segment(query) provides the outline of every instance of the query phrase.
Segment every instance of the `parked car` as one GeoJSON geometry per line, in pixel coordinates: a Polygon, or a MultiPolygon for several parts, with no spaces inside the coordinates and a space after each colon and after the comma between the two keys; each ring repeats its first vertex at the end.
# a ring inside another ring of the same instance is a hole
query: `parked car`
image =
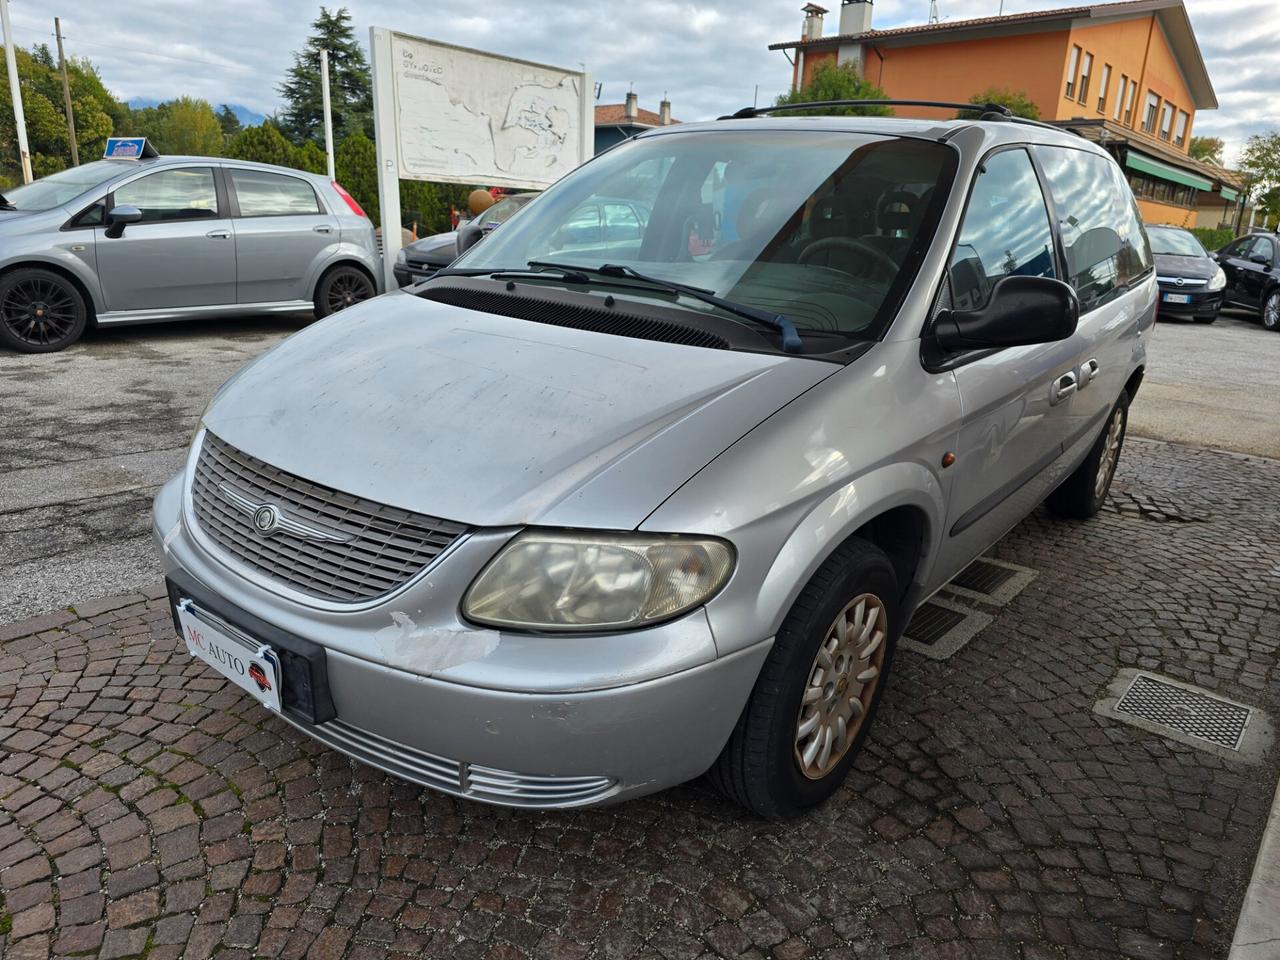
{"type": "Polygon", "coordinates": [[[724,795],[767,817],[793,816],[827,798],[845,778],[884,696],[897,642],[914,609],[1045,500],[1057,515],[1088,519],[1103,505],[1124,443],[1128,407],[1142,382],[1158,294],[1152,254],[1124,175],[1106,152],[1078,137],[1036,124],[855,117],[748,118],[649,130],[565,176],[525,211],[409,295],[379,299],[302,331],[238,372],[205,410],[185,468],[158,492],[153,521],[177,628],[190,650],[316,740],[396,775],[462,797],[511,806],[568,807],[620,801],[708,773],[724,795]],[[581,210],[640,182],[653,184],[639,247],[627,258],[603,234],[595,247],[568,230],[581,210]]]}
{"type": "MultiPolygon", "coordinates": [[[[398,286],[403,287],[427,279],[454,261],[458,257],[457,240],[457,231],[450,231],[419,239],[401,248],[392,270],[398,286]]],[[[478,220],[484,236],[491,232],[525,206],[538,193],[523,193],[506,196],[478,216],[478,220]]]]}
{"type": "Polygon", "coordinates": [[[1215,259],[1208,254],[1195,236],[1186,229],[1168,226],[1149,226],[1147,230],[1154,256],[1160,293],[1159,316],[1186,316],[1200,323],[1211,324],[1216,320],[1223,303],[1226,275],[1215,259]]]}
{"type": "Polygon", "coordinates": [[[133,160],[98,160],[7,190],[0,206],[0,344],[25,352],[55,352],[75,342],[89,326],[313,309],[320,318],[376,295],[381,268],[371,224],[357,203],[338,184],[322,176],[276,166],[218,158],[172,156],[133,160]]]}
{"type": "Polygon", "coordinates": [[[1280,276],[1277,272],[1277,236],[1259,233],[1240,237],[1224,247],[1214,256],[1226,275],[1226,303],[1258,311],[1263,326],[1268,330],[1280,331],[1280,276]]]}

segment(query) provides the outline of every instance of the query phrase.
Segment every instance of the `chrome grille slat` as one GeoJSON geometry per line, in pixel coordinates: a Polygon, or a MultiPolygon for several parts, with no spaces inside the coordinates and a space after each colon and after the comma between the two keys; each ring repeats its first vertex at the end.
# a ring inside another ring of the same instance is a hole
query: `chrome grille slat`
{"type": "Polygon", "coordinates": [[[209,538],[237,559],[292,589],[325,600],[350,604],[375,598],[405,584],[468,530],[463,524],[410,512],[325,487],[273,467],[237,449],[206,431],[192,481],[192,500],[199,525],[209,538]],[[310,540],[280,530],[265,536],[256,532],[249,516],[227,502],[219,488],[224,485],[252,502],[272,502],[294,519],[349,538],[345,543],[310,540]]]}

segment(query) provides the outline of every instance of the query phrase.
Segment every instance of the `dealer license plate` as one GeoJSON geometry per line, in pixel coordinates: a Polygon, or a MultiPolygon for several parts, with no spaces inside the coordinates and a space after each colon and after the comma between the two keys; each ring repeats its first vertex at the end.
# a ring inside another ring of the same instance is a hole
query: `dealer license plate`
{"type": "Polygon", "coordinates": [[[242,636],[223,625],[210,622],[212,618],[200,615],[189,601],[184,599],[177,605],[177,613],[188,651],[261,702],[266,707],[276,712],[281,710],[278,660],[269,646],[242,636]]]}
{"type": "Polygon", "coordinates": [[[1166,293],[1163,297],[1164,302],[1180,304],[1188,304],[1192,301],[1190,295],[1184,294],[1166,293]]]}

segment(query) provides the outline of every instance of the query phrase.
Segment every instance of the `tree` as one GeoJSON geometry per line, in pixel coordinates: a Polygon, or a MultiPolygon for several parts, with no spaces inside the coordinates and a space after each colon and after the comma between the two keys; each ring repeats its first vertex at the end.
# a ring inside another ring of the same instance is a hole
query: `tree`
{"type": "Polygon", "coordinates": [[[239,118],[225,102],[217,113],[217,119],[222,131],[224,139],[229,140],[242,130],[243,126],[239,118]]]}
{"type": "Polygon", "coordinates": [[[299,148],[295,148],[292,165],[299,169],[314,173],[321,174],[326,172],[327,168],[326,156],[323,150],[315,141],[308,140],[299,148]]]}
{"type": "Polygon", "coordinates": [[[1250,175],[1250,179],[1263,194],[1280,185],[1280,130],[1263,135],[1253,135],[1248,138],[1240,162],[1240,167],[1250,175]]]}
{"type": "Polygon", "coordinates": [[[225,148],[225,141],[222,128],[211,106],[207,101],[184,96],[164,103],[157,108],[158,118],[158,127],[153,135],[157,152],[174,155],[221,156],[225,148]]]}
{"type": "Polygon", "coordinates": [[[323,141],[323,104],[320,73],[320,52],[328,49],[334,136],[339,141],[357,133],[370,137],[373,133],[371,83],[368,63],[355,37],[348,10],[344,7],[332,12],[321,6],[319,15],[312,25],[313,33],[302,50],[294,54],[294,62],[279,90],[285,103],[280,122],[286,136],[298,144],[306,140],[323,141]]]}
{"type": "Polygon", "coordinates": [[[1193,158],[1222,166],[1223,160],[1224,142],[1222,138],[1212,137],[1193,136],[1190,141],[1189,148],[1189,155],[1193,158]]]}
{"type": "MultiPolygon", "coordinates": [[[[969,102],[981,106],[994,104],[1006,107],[1016,116],[1032,120],[1039,120],[1041,115],[1038,107],[1025,92],[999,88],[990,88],[969,98],[969,102]]],[[[960,111],[956,118],[970,120],[977,119],[981,116],[982,110],[960,111]]]]}
{"type": "Polygon", "coordinates": [[[245,128],[228,141],[225,153],[227,157],[292,167],[298,149],[289,143],[275,126],[266,123],[257,126],[245,128]]]}
{"type": "MultiPolygon", "coordinates": [[[[868,100],[887,99],[884,91],[864,79],[859,73],[855,64],[847,63],[836,66],[829,63],[823,63],[816,68],[808,83],[801,88],[779,96],[775,101],[775,106],[820,101],[845,100],[868,100]]],[[[864,107],[834,107],[788,112],[799,115],[854,115],[893,116],[893,110],[882,106],[864,107]]]]}

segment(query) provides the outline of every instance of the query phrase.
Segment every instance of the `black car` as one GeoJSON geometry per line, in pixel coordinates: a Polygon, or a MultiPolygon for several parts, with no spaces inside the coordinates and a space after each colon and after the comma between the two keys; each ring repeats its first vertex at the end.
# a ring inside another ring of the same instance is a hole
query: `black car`
{"type": "MultiPolygon", "coordinates": [[[[393,269],[398,286],[402,287],[427,279],[451,263],[458,255],[456,230],[420,239],[402,248],[393,269]]],[[[536,196],[536,192],[506,196],[478,216],[483,231],[486,235],[506,220],[536,196]]]]}
{"type": "Polygon", "coordinates": [[[1268,234],[1251,234],[1237,239],[1223,247],[1215,256],[1226,276],[1226,301],[1231,304],[1258,311],[1263,325],[1267,330],[1280,331],[1280,271],[1277,271],[1278,238],[1268,234]]]}
{"type": "Polygon", "coordinates": [[[1182,316],[1208,325],[1216,320],[1224,301],[1224,288],[1228,280],[1224,271],[1193,234],[1184,229],[1166,226],[1149,226],[1148,233],[1156,266],[1160,294],[1159,317],[1182,316]]]}

